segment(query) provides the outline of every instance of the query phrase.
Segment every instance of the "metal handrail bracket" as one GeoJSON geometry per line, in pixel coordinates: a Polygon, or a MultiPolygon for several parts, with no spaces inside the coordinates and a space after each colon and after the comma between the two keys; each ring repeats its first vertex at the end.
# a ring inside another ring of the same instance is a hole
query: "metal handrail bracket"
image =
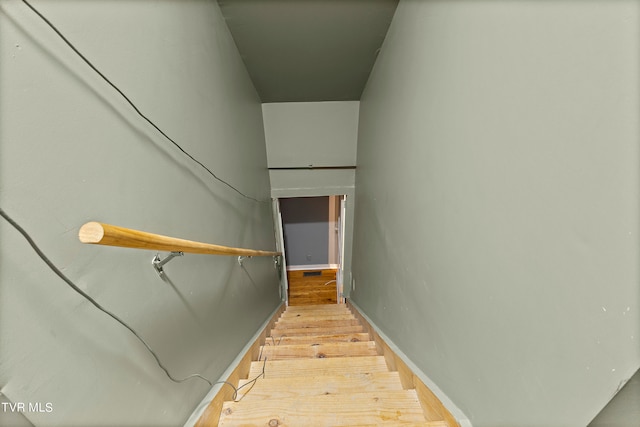
{"type": "Polygon", "coordinates": [[[180,251],[173,251],[168,256],[163,259],[160,259],[159,254],[156,254],[152,261],[152,265],[158,274],[161,278],[165,275],[163,268],[163,266],[174,258],[178,256],[184,256],[184,253],[180,251]]]}

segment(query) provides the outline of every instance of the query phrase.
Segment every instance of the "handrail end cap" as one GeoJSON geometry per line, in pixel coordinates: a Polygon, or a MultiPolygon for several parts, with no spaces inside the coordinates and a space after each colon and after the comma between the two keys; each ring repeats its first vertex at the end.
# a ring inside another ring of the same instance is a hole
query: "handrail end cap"
{"type": "Polygon", "coordinates": [[[100,243],[104,236],[105,232],[103,225],[101,223],[92,221],[84,224],[80,229],[78,235],[80,242],[85,243],[100,243]]]}

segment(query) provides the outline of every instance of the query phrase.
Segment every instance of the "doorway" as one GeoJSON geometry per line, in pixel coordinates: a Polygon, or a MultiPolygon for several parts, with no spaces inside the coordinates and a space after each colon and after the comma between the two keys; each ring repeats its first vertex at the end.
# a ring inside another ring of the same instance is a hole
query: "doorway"
{"type": "Polygon", "coordinates": [[[343,291],[344,252],[346,195],[333,195],[331,196],[301,197],[282,198],[275,200],[276,225],[279,250],[283,252],[285,272],[283,279],[283,293],[288,305],[336,304],[344,302],[343,291]]]}

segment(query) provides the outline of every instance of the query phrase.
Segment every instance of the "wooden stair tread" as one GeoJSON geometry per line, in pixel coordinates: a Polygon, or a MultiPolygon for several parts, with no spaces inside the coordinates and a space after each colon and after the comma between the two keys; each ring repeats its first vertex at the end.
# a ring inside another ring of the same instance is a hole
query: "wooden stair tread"
{"type": "Polygon", "coordinates": [[[251,379],[241,380],[238,385],[240,389],[237,400],[258,400],[288,398],[334,394],[344,394],[378,390],[397,391],[402,390],[399,374],[395,372],[374,372],[353,374],[319,376],[258,379],[254,385],[250,386],[251,379]]]}
{"type": "MultiPolygon", "coordinates": [[[[391,425],[398,425],[404,427],[452,427],[447,422],[443,420],[437,421],[415,422],[406,422],[386,423],[384,424],[391,425]]],[[[349,427],[375,427],[379,424],[359,424],[349,427]]]]}
{"type": "Polygon", "coordinates": [[[389,372],[383,356],[358,356],[355,357],[317,358],[265,361],[255,361],[251,363],[248,378],[252,379],[262,373],[264,365],[265,379],[292,377],[302,377],[326,375],[343,375],[376,372],[389,372]]]}
{"type": "Polygon", "coordinates": [[[337,305],[337,294],[335,286],[332,288],[317,289],[316,287],[308,287],[306,289],[292,289],[290,286],[288,290],[290,307],[317,305],[337,305]]]}
{"type": "MultiPolygon", "coordinates": [[[[309,305],[313,304],[317,304],[319,302],[324,302],[324,300],[318,300],[312,301],[312,298],[319,295],[333,295],[335,299],[337,295],[335,284],[331,287],[327,286],[328,287],[321,286],[319,287],[317,283],[310,283],[308,284],[301,284],[296,287],[296,289],[289,288],[289,300],[290,304],[295,306],[295,302],[292,297],[300,297],[305,299],[309,299],[309,305]]],[[[334,299],[335,303],[338,301],[334,299]]]]}
{"type": "MultiPolygon", "coordinates": [[[[389,423],[385,422],[383,425],[395,425],[405,427],[454,427],[449,425],[446,421],[423,421],[425,422],[419,421],[415,422],[409,421],[400,421],[396,422],[389,423]]],[[[375,427],[380,424],[357,424],[348,427],[375,427]]]]}
{"type": "Polygon", "coordinates": [[[330,342],[356,342],[369,341],[369,334],[361,332],[359,333],[329,334],[319,335],[305,335],[285,336],[277,337],[273,336],[268,338],[266,341],[272,345],[281,345],[321,343],[330,342]]]}
{"type": "Polygon", "coordinates": [[[308,289],[289,290],[289,300],[292,305],[305,305],[301,303],[315,304],[320,301],[325,302],[332,303],[337,301],[337,295],[335,287],[333,289],[329,288],[325,289],[316,289],[312,287],[306,288],[308,289]]]}
{"type": "Polygon", "coordinates": [[[224,402],[218,426],[344,426],[357,427],[388,425],[434,427],[453,427],[438,411],[425,409],[424,397],[415,389],[402,370],[397,370],[395,362],[387,362],[386,353],[374,334],[370,335],[364,327],[365,321],[358,317],[344,304],[290,305],[272,325],[270,332],[259,351],[259,360],[251,362],[247,378],[238,383],[239,390],[236,400],[224,402]]]}
{"type": "Polygon", "coordinates": [[[346,325],[348,326],[343,326],[307,328],[294,328],[272,329],[269,335],[278,338],[282,336],[311,335],[343,334],[346,333],[360,333],[365,332],[363,325],[346,325]]]}
{"type": "Polygon", "coordinates": [[[298,306],[288,306],[286,310],[287,313],[308,312],[336,312],[334,311],[343,312],[350,312],[349,308],[344,304],[337,304],[321,304],[298,306]]]}
{"type": "Polygon", "coordinates": [[[266,345],[261,347],[261,357],[270,360],[275,360],[301,358],[349,357],[356,356],[373,356],[377,355],[376,344],[372,341],[366,341],[362,342],[321,343],[305,344],[279,345],[276,346],[266,345]]]}
{"type": "Polygon", "coordinates": [[[320,298],[319,297],[309,298],[305,298],[299,297],[292,301],[290,299],[291,303],[297,306],[302,306],[310,304],[316,304],[319,300],[324,302],[328,304],[336,303],[337,299],[336,295],[334,293],[332,296],[328,296],[320,298]]]}
{"type": "Polygon", "coordinates": [[[288,321],[281,322],[281,321],[276,322],[272,329],[301,329],[324,328],[339,327],[346,326],[361,325],[358,319],[353,318],[351,319],[345,319],[335,320],[331,319],[319,320],[299,320],[290,322],[288,321]]]}
{"type": "Polygon", "coordinates": [[[234,385],[239,379],[237,396],[223,395],[211,402],[210,424],[197,425],[242,426],[332,426],[371,427],[384,425],[434,427],[460,427],[457,422],[428,389],[388,347],[379,337],[358,311],[344,304],[290,306],[283,312],[276,313],[270,320],[270,335],[263,335],[253,343],[252,352],[247,352],[243,360],[242,373],[235,374],[234,385]],[[248,362],[259,354],[258,361],[248,362]]]}
{"type": "Polygon", "coordinates": [[[418,398],[414,390],[389,391],[382,390],[378,391],[356,393],[349,395],[333,394],[298,398],[286,398],[261,401],[258,405],[250,401],[225,402],[220,420],[219,426],[257,425],[298,426],[303,425],[326,426],[350,426],[366,424],[377,425],[388,423],[395,424],[402,422],[426,422],[418,398]]]}
{"type": "Polygon", "coordinates": [[[297,313],[293,314],[284,314],[279,318],[278,322],[306,321],[323,320],[346,320],[355,319],[352,313],[338,313],[334,314],[330,313],[297,313]]]}
{"type": "Polygon", "coordinates": [[[321,312],[312,311],[310,312],[301,312],[289,313],[285,312],[279,318],[279,320],[302,319],[300,318],[309,319],[316,318],[320,319],[348,317],[349,318],[356,318],[353,314],[347,311],[321,312]]]}

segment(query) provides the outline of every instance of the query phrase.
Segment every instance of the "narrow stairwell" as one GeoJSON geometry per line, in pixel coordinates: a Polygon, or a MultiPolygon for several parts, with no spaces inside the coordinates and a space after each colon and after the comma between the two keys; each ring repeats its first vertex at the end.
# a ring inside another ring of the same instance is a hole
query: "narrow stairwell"
{"type": "Polygon", "coordinates": [[[422,404],[415,389],[404,389],[399,372],[390,370],[381,348],[345,304],[289,306],[268,333],[257,360],[252,362],[247,379],[239,381],[239,392],[234,401],[223,402],[218,426],[369,426],[386,425],[451,427],[455,425],[436,415],[422,404]]]}

